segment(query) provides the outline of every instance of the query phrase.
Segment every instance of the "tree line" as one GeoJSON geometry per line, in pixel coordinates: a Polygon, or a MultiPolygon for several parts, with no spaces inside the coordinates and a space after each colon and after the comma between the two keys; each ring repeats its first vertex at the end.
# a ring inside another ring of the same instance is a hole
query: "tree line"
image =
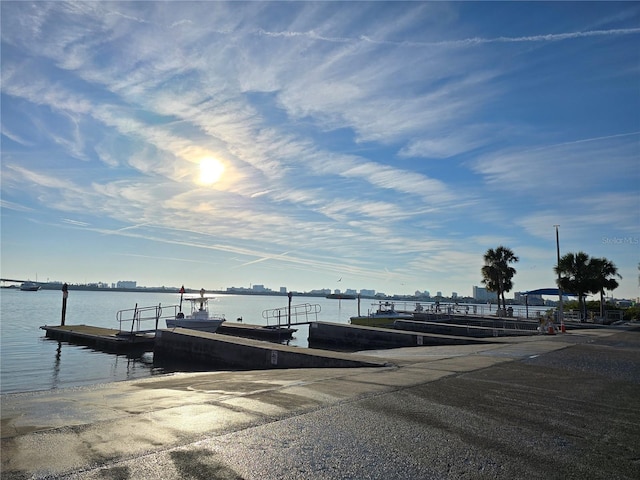
{"type": "MultiPolygon", "coordinates": [[[[604,290],[612,291],[619,286],[616,278],[622,279],[614,263],[605,258],[590,257],[585,253],[581,251],[576,253],[568,253],[560,258],[558,265],[553,268],[557,276],[556,283],[563,293],[577,295],[581,321],[586,320],[586,295],[591,294],[600,294],[600,317],[604,316],[604,290]]],[[[501,245],[494,249],[490,248],[484,255],[484,264],[481,270],[482,282],[488,290],[497,294],[498,311],[506,311],[506,304],[504,294],[513,288],[513,279],[517,270],[510,264],[517,263],[519,259],[510,248],[501,245]]]]}

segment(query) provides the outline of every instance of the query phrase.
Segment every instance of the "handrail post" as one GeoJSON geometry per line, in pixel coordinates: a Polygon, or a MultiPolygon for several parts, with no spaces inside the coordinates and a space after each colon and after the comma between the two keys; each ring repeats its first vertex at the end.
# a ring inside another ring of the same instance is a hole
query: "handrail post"
{"type": "Polygon", "coordinates": [[[137,314],[137,308],[138,304],[136,302],[132,319],[131,331],[131,334],[133,334],[134,327],[137,314]]]}
{"type": "Polygon", "coordinates": [[[162,310],[161,305],[161,303],[159,303],[157,308],[156,310],[155,329],[157,332],[158,328],[159,318],[160,318],[162,310]]]}

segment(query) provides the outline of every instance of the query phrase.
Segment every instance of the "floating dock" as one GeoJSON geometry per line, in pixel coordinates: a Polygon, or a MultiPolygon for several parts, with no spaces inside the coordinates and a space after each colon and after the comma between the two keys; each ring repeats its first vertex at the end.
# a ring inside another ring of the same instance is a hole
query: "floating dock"
{"type": "MultiPolygon", "coordinates": [[[[120,330],[81,324],[82,325],[52,326],[42,326],[41,329],[45,330],[48,338],[84,345],[91,346],[97,349],[109,352],[118,352],[142,350],[152,350],[155,344],[155,331],[137,332],[132,333],[120,330]]],[[[235,324],[226,322],[217,329],[217,334],[275,342],[290,340],[296,328],[289,328],[267,327],[258,325],[242,324],[235,324]]]]}
{"type": "Polygon", "coordinates": [[[312,322],[309,328],[309,344],[316,346],[332,346],[363,350],[367,349],[394,348],[417,346],[455,345],[462,345],[487,343],[491,341],[478,338],[401,330],[394,329],[325,322],[312,322]]]}
{"type": "MultiPolygon", "coordinates": [[[[273,340],[275,335],[290,336],[294,329],[287,329],[279,333],[276,328],[266,328],[262,326],[229,323],[226,328],[215,333],[201,332],[184,328],[162,329],[146,332],[131,333],[113,329],[85,325],[51,326],[41,327],[49,338],[86,345],[108,352],[154,351],[154,358],[182,359],[216,367],[227,367],[249,369],[289,368],[330,368],[370,366],[382,366],[386,364],[356,353],[340,352],[315,348],[292,347],[273,340]],[[268,335],[271,342],[247,338],[241,338],[252,335],[268,335]]],[[[369,349],[490,343],[491,340],[466,336],[404,330],[399,330],[325,322],[309,322],[309,347],[336,347],[352,351],[369,349]]]]}
{"type": "MultiPolygon", "coordinates": [[[[112,353],[118,353],[139,350],[154,350],[154,357],[160,360],[164,357],[179,359],[220,367],[255,369],[286,368],[330,368],[353,367],[380,367],[388,364],[368,357],[345,353],[297,347],[216,333],[210,333],[180,328],[159,330],[155,332],[132,334],[113,329],[84,325],[70,325],[66,326],[42,326],[48,338],[89,346],[112,353]]],[[[236,333],[255,334],[256,326],[231,324],[227,326],[236,333]]],[[[269,335],[279,334],[271,329],[269,335]]]]}
{"type": "Polygon", "coordinates": [[[232,323],[227,321],[217,328],[216,333],[237,337],[280,342],[291,339],[297,329],[284,327],[273,327],[240,323],[232,323]]]}
{"type": "Polygon", "coordinates": [[[115,329],[106,328],[86,325],[67,325],[65,326],[42,326],[40,328],[46,331],[46,337],[67,342],[90,346],[100,350],[117,353],[135,350],[139,350],[152,349],[155,342],[154,333],[137,333],[133,334],[115,329]]]}

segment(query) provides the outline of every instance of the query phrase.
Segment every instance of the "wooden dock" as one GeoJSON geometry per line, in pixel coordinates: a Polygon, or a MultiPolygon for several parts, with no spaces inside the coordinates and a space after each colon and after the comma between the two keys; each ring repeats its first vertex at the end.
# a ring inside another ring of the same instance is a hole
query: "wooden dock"
{"type": "MultiPolygon", "coordinates": [[[[90,346],[100,350],[115,353],[133,351],[149,351],[153,349],[155,342],[155,331],[130,333],[126,331],[80,324],[82,325],[50,326],[39,327],[46,331],[46,337],[71,343],[90,346]]],[[[265,326],[225,322],[217,330],[216,334],[274,342],[279,342],[290,340],[296,329],[292,328],[271,328],[265,326]]]]}
{"type": "Polygon", "coordinates": [[[90,346],[100,350],[111,352],[124,352],[128,351],[152,349],[155,341],[155,337],[154,333],[137,333],[133,334],[115,329],[106,328],[86,325],[67,325],[63,326],[42,326],[40,328],[46,331],[46,337],[67,342],[90,346]]]}

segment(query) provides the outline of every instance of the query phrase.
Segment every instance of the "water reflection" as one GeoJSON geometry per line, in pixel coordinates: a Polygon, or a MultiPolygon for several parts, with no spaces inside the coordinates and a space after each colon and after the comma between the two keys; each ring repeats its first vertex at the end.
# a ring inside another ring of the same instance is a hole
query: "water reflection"
{"type": "Polygon", "coordinates": [[[58,345],[56,351],[54,362],[54,365],[52,379],[51,389],[57,389],[58,387],[59,378],[61,361],[62,342],[58,341],[58,345]]]}

